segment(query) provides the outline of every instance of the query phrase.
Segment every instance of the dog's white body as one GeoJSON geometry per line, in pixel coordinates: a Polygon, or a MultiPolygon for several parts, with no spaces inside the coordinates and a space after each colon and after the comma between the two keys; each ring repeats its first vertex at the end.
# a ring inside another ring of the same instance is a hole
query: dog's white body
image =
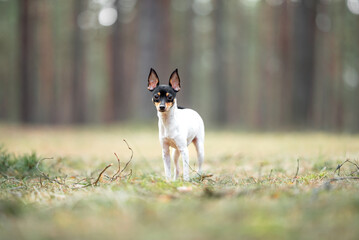
{"type": "Polygon", "coordinates": [[[166,179],[171,180],[171,169],[170,146],[174,149],[172,154],[175,165],[174,170],[174,181],[179,177],[179,168],[178,159],[181,154],[183,162],[183,179],[188,182],[189,178],[189,160],[188,145],[193,142],[197,150],[198,164],[198,172],[200,172],[204,157],[204,124],[202,119],[196,111],[189,109],[178,109],[177,104],[175,99],[173,106],[168,112],[157,112],[158,117],[159,137],[160,143],[162,147],[162,155],[164,163],[166,179]]]}

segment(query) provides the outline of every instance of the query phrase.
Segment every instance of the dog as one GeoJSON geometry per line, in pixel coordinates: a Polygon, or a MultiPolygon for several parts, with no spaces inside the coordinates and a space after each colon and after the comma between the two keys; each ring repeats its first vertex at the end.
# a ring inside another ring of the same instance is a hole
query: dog
{"type": "Polygon", "coordinates": [[[201,173],[202,164],[204,160],[204,142],[205,132],[203,120],[197,112],[191,109],[179,107],[178,108],[176,95],[180,90],[180,80],[177,69],[173,71],[170,76],[168,85],[160,85],[158,76],[155,70],[151,68],[148,78],[148,90],[153,93],[152,100],[157,110],[159,134],[159,139],[162,149],[162,156],[164,164],[165,175],[167,180],[171,180],[171,168],[170,147],[173,148],[172,156],[174,163],[174,173],[173,180],[177,180],[179,176],[179,167],[178,160],[180,155],[182,156],[183,164],[183,181],[189,181],[189,158],[188,145],[192,143],[194,144],[197,151],[198,165],[198,173],[201,173]]]}

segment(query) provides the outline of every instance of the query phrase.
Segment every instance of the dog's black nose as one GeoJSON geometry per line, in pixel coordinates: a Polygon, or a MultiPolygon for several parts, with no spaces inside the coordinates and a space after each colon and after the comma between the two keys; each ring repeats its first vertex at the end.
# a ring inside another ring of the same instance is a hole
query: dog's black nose
{"type": "Polygon", "coordinates": [[[164,111],[165,110],[165,106],[159,106],[160,111],[164,111]]]}

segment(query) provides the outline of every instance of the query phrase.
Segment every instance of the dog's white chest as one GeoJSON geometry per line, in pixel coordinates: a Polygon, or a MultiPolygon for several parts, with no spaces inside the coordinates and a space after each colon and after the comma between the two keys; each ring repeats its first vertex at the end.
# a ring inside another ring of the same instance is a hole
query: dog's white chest
{"type": "Polygon", "coordinates": [[[162,141],[166,143],[171,147],[177,149],[178,147],[176,143],[175,139],[171,138],[163,138],[162,141]]]}
{"type": "Polygon", "coordinates": [[[178,144],[177,141],[176,141],[179,135],[179,131],[178,130],[172,123],[172,125],[168,125],[164,124],[160,119],[159,124],[159,137],[161,142],[165,143],[174,148],[178,148],[178,144]]]}

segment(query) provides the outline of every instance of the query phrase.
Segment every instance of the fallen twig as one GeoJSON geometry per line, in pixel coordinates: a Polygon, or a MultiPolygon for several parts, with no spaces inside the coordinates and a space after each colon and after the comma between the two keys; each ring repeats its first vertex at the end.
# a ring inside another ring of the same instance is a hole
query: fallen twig
{"type": "Polygon", "coordinates": [[[334,172],[334,175],[338,170],[338,176],[340,176],[340,171],[342,166],[346,163],[350,163],[356,167],[356,170],[351,173],[350,175],[352,175],[357,172],[359,172],[359,165],[353,162],[348,159],[346,159],[343,163],[338,165],[334,172]]]}
{"type": "Polygon", "coordinates": [[[295,180],[296,182],[297,176],[298,178],[299,168],[299,157],[297,160],[297,166],[296,173],[292,180],[292,184],[295,180]]]}
{"type": "Polygon", "coordinates": [[[205,175],[201,174],[200,181],[203,181],[207,178],[209,178],[213,176],[213,174],[209,174],[205,175]]]}
{"type": "Polygon", "coordinates": [[[96,181],[90,185],[95,185],[96,186],[100,179],[102,175],[107,169],[113,165],[112,163],[108,165],[100,172],[100,173],[96,181]]]}
{"type": "MultiPolygon", "coordinates": [[[[347,180],[347,181],[354,180],[359,180],[359,177],[333,177],[335,178],[331,178],[326,181],[318,187],[314,189],[313,188],[313,193],[312,198],[315,199],[316,199],[319,193],[322,189],[326,190],[330,190],[331,188],[331,183],[336,182],[347,180]]],[[[346,162],[350,162],[347,158],[347,160],[343,162],[344,163],[338,165],[334,172],[335,175],[336,171],[339,171],[338,175],[339,173],[340,175],[340,169],[346,162]]],[[[358,165],[354,164],[355,165],[357,166],[358,165]]],[[[353,164],[352,161],[351,163],[353,164]]]]}
{"type": "MultiPolygon", "coordinates": [[[[131,147],[129,145],[125,139],[122,140],[126,143],[126,144],[128,148],[131,152],[131,156],[129,161],[125,164],[124,168],[121,171],[120,160],[116,153],[114,153],[118,161],[119,167],[117,172],[112,176],[111,181],[111,182],[114,181],[120,177],[121,177],[121,175],[126,169],[132,160],[133,156],[133,151],[131,147]]],[[[132,174],[132,169],[130,169],[130,173],[126,175],[122,176],[123,177],[131,176],[132,174]]]]}
{"type": "Polygon", "coordinates": [[[192,171],[196,173],[199,177],[199,180],[202,182],[205,178],[209,178],[213,176],[213,174],[208,174],[206,175],[202,174],[195,170],[190,166],[191,165],[187,163],[187,164],[191,170],[192,171]]]}
{"type": "Polygon", "coordinates": [[[86,180],[89,180],[87,178],[83,178],[78,181],[74,183],[72,184],[74,185],[79,184],[83,181],[86,180]]]}
{"type": "Polygon", "coordinates": [[[268,177],[268,179],[270,179],[272,175],[273,171],[273,170],[272,168],[268,177]]]}
{"type": "Polygon", "coordinates": [[[111,181],[115,181],[113,180],[117,179],[117,175],[121,172],[121,167],[120,160],[116,153],[113,154],[116,156],[118,163],[118,171],[112,176],[111,181]]]}
{"type": "MultiPolygon", "coordinates": [[[[359,177],[355,177],[350,176],[346,177],[338,177],[331,178],[326,181],[318,187],[313,190],[313,197],[315,198],[320,190],[323,189],[329,190],[331,187],[331,183],[340,181],[349,180],[347,181],[354,180],[359,180],[359,177]]],[[[357,167],[357,171],[359,170],[359,166],[355,163],[352,162],[348,159],[343,162],[344,163],[339,164],[335,170],[334,171],[334,175],[338,170],[338,176],[339,176],[341,167],[346,163],[348,162],[352,164],[357,167]]]]}
{"type": "MultiPolygon", "coordinates": [[[[43,186],[42,181],[42,179],[46,179],[52,183],[56,183],[70,189],[76,189],[85,188],[91,186],[97,186],[101,178],[108,168],[112,166],[113,165],[112,163],[106,166],[99,174],[96,180],[87,184],[82,186],[78,186],[74,187],[76,185],[85,180],[87,179],[85,178],[80,180],[75,183],[72,184],[72,187],[66,184],[66,177],[60,181],[57,178],[59,177],[50,178],[49,174],[45,174],[44,172],[39,169],[39,165],[43,160],[50,159],[54,159],[52,158],[44,158],[40,160],[36,163],[36,168],[40,174],[40,184],[41,188],[43,186]]],[[[110,179],[111,182],[114,181],[120,177],[128,177],[132,175],[132,169],[130,169],[129,173],[125,175],[122,176],[122,174],[126,169],[130,163],[133,157],[133,151],[125,139],[123,139],[131,153],[131,155],[130,159],[125,165],[123,169],[121,169],[120,160],[116,153],[115,154],[116,157],[118,162],[118,169],[117,171],[110,179]]]]}
{"type": "Polygon", "coordinates": [[[122,140],[126,143],[126,144],[128,148],[131,152],[131,156],[129,161],[127,162],[125,166],[121,171],[120,173],[122,173],[127,167],[132,160],[133,156],[133,151],[131,147],[129,145],[125,139],[122,140]]]}
{"type": "Polygon", "coordinates": [[[331,183],[332,182],[340,181],[345,180],[359,180],[359,177],[341,177],[337,178],[332,178],[326,181],[327,182],[331,183]]]}
{"type": "Polygon", "coordinates": [[[51,179],[48,174],[46,174],[39,169],[39,165],[43,160],[54,159],[52,158],[43,158],[39,160],[36,165],[36,169],[40,172],[41,175],[40,176],[40,185],[42,186],[41,176],[46,179],[47,180],[51,181],[49,182],[54,182],[58,184],[62,185],[66,187],[68,187],[67,185],[59,181],[55,178],[51,179]]]}
{"type": "Polygon", "coordinates": [[[359,180],[359,177],[340,177],[338,178],[332,178],[323,183],[318,189],[317,187],[317,191],[322,188],[329,190],[331,188],[331,184],[332,182],[336,182],[346,180],[359,180]]]}
{"type": "Polygon", "coordinates": [[[5,183],[7,181],[12,180],[10,181],[22,182],[20,181],[14,177],[6,175],[5,173],[0,172],[0,176],[1,175],[6,179],[0,183],[1,184],[5,183]]]}

